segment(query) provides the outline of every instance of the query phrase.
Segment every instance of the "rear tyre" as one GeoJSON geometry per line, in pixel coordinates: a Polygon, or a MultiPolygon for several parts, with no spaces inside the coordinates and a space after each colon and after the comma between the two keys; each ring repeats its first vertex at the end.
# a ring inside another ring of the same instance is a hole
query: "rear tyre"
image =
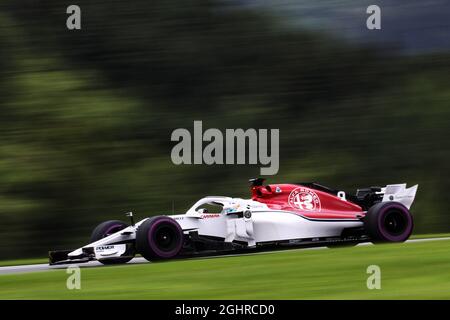
{"type": "MultiPolygon", "coordinates": [[[[92,232],[90,242],[95,242],[121,230],[122,230],[129,226],[124,222],[117,220],[110,220],[102,223],[97,226],[92,232]]],[[[124,258],[116,258],[98,260],[103,264],[107,265],[114,264],[121,264],[129,262],[134,257],[128,257],[124,258]]]]}
{"type": "Polygon", "coordinates": [[[373,243],[390,242],[403,242],[407,240],[411,234],[413,229],[413,218],[409,211],[403,204],[396,202],[380,202],[371,207],[368,211],[364,219],[364,226],[373,243]]]}
{"type": "Polygon", "coordinates": [[[141,224],[138,229],[136,235],[136,247],[138,252],[146,259],[150,261],[169,259],[178,255],[182,248],[184,241],[183,233],[179,224],[172,218],[165,216],[156,216],[148,219],[141,224]]]}

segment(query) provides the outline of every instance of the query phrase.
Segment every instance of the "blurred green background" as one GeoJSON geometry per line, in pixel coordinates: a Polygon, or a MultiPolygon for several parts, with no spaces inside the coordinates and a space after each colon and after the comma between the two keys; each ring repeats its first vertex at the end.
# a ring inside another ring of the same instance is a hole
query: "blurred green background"
{"type": "MultiPolygon", "coordinates": [[[[245,1],[186,0],[76,1],[82,11],[82,30],[69,31],[66,27],[68,1],[4,0],[0,5],[0,259],[45,256],[48,250],[77,247],[86,241],[95,225],[104,220],[121,218],[124,212],[133,211],[138,218],[184,210],[200,197],[210,195],[249,196],[247,179],[259,175],[259,165],[186,165],[176,166],[170,160],[171,132],[178,127],[192,130],[193,120],[202,120],[204,128],[280,128],[280,169],[277,176],[267,178],[272,182],[316,181],[348,191],[361,187],[404,182],[421,185],[412,210],[416,221],[415,233],[450,232],[449,191],[450,47],[421,43],[420,50],[408,50],[391,38],[386,42],[352,40],[330,30],[294,23],[291,9],[289,17],[284,16],[275,2],[269,1],[264,5],[244,5],[245,1]]],[[[389,28],[367,34],[365,6],[361,4],[358,29],[365,30],[363,38],[392,32],[389,28]]],[[[448,22],[436,31],[444,41],[449,35],[448,22]]]]}

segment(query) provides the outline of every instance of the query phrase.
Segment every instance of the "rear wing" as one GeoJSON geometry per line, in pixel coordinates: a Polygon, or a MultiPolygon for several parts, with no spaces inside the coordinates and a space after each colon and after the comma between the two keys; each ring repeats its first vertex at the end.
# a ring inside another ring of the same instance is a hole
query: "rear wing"
{"type": "Polygon", "coordinates": [[[378,192],[378,193],[383,195],[382,202],[395,201],[401,203],[406,207],[407,207],[409,210],[415,198],[416,193],[418,188],[418,184],[408,188],[406,188],[407,184],[405,183],[403,184],[396,184],[388,185],[380,190],[382,191],[378,192]]]}

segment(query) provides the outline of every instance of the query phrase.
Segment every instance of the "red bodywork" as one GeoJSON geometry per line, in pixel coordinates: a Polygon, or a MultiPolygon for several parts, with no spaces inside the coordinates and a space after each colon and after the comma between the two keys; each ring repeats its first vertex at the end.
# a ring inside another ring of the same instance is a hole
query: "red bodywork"
{"type": "Polygon", "coordinates": [[[254,186],[251,188],[252,196],[252,200],[266,204],[270,209],[279,210],[291,211],[304,217],[309,219],[344,220],[350,219],[355,220],[364,217],[365,213],[360,206],[349,201],[344,201],[332,194],[300,185],[288,184],[273,184],[265,186],[254,186]]]}

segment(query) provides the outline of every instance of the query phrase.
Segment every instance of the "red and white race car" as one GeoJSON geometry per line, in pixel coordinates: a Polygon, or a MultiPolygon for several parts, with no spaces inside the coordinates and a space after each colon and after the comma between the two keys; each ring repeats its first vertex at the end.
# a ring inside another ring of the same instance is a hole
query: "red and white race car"
{"type": "Polygon", "coordinates": [[[394,184],[383,187],[374,187],[358,189],[355,195],[332,189],[315,183],[281,184],[263,185],[264,179],[259,178],[250,180],[252,197],[248,199],[234,198],[219,196],[211,196],[200,199],[185,214],[152,216],[135,223],[130,212],[131,224],[115,220],[103,222],[94,229],[90,243],[75,250],[53,251],[49,252],[50,264],[81,262],[97,260],[105,264],[127,263],[138,253],[150,261],[190,255],[299,245],[349,245],[361,242],[402,242],[408,239],[413,229],[413,219],[409,209],[413,202],[418,186],[406,188],[406,184],[394,184]]]}

